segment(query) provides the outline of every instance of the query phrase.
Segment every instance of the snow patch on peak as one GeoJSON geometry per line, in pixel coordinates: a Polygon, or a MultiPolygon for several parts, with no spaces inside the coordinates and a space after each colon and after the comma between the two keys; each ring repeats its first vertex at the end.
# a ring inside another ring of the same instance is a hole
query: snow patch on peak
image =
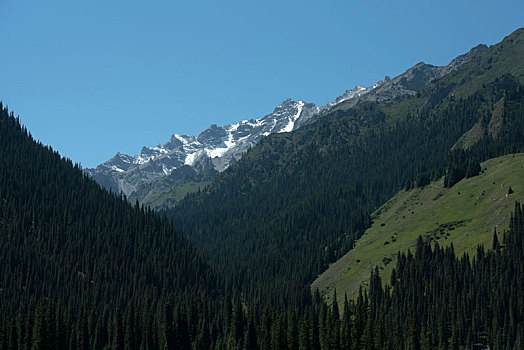
{"type": "Polygon", "coordinates": [[[119,172],[124,172],[124,170],[114,165],[113,164],[110,168],[111,170],[119,172]]]}
{"type": "Polygon", "coordinates": [[[252,120],[248,120],[247,119],[246,124],[254,128],[259,127],[265,124],[263,118],[259,118],[261,119],[252,120]]]}
{"type": "Polygon", "coordinates": [[[169,151],[161,146],[162,145],[158,145],[158,146],[153,148],[153,150],[158,152],[162,154],[168,153],[169,151]]]}
{"type": "Polygon", "coordinates": [[[299,101],[296,106],[297,110],[297,113],[290,118],[288,124],[279,131],[279,133],[288,132],[289,132],[293,131],[295,122],[300,116],[302,112],[304,106],[304,102],[303,101],[299,101]]]}
{"type": "Polygon", "coordinates": [[[200,149],[199,151],[192,153],[186,155],[184,162],[185,165],[194,166],[197,161],[201,156],[203,153],[202,149],[201,151],[200,149]]]}
{"type": "Polygon", "coordinates": [[[135,164],[140,165],[145,163],[149,161],[152,157],[142,156],[136,156],[134,160],[133,159],[133,164],[135,164]]]}
{"type": "Polygon", "coordinates": [[[240,123],[228,125],[224,126],[224,130],[231,133],[232,132],[236,131],[243,122],[240,122],[240,123]]]}
{"type": "Polygon", "coordinates": [[[210,149],[206,148],[205,151],[208,157],[213,158],[221,157],[224,154],[228,151],[230,147],[226,147],[224,148],[220,148],[210,149]]]}
{"type": "Polygon", "coordinates": [[[187,144],[189,141],[184,137],[180,135],[175,133],[174,135],[173,133],[173,137],[174,137],[178,140],[182,142],[183,144],[187,144]]]}
{"type": "MultiPolygon", "coordinates": [[[[208,157],[213,158],[221,157],[224,153],[228,151],[231,147],[235,145],[235,143],[233,140],[233,133],[228,133],[230,134],[226,137],[228,138],[224,137],[222,139],[222,144],[220,147],[214,148],[205,148],[205,151],[208,157]]],[[[238,124],[237,127],[238,129],[238,124]]]]}
{"type": "Polygon", "coordinates": [[[221,157],[228,151],[233,148],[239,143],[250,136],[241,137],[235,140],[233,132],[237,130],[241,123],[230,126],[233,127],[227,131],[229,131],[228,136],[222,138],[223,143],[221,147],[214,148],[212,149],[206,148],[205,151],[208,157],[213,158],[221,157]]]}

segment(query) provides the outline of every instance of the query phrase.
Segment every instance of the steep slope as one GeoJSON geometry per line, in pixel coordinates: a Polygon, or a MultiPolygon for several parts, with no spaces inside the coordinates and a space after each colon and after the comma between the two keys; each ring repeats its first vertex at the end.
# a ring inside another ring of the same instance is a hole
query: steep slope
{"type": "Polygon", "coordinates": [[[449,246],[452,242],[455,251],[460,257],[464,252],[473,257],[479,244],[490,247],[493,239],[493,231],[502,232],[508,228],[509,216],[513,209],[515,201],[524,202],[524,153],[504,156],[489,160],[481,164],[483,171],[480,175],[462,180],[451,188],[444,188],[442,179],[422,188],[417,188],[407,191],[403,190],[389,200],[372,214],[373,224],[356,243],[354,248],[332,265],[312,283],[312,288],[317,289],[328,298],[332,298],[335,288],[341,302],[346,292],[350,299],[356,298],[361,285],[368,285],[371,270],[378,266],[383,281],[389,281],[392,269],[396,264],[398,251],[406,253],[408,249],[415,250],[418,236],[422,236],[427,242],[438,242],[440,246],[449,246]],[[513,193],[508,194],[510,186],[513,193]]]}
{"type": "MultiPolygon", "coordinates": [[[[488,84],[494,80],[508,74],[512,76],[521,82],[524,80],[524,62],[522,58],[524,55],[524,28],[520,28],[504,39],[501,43],[491,46],[489,51],[483,51],[471,58],[470,62],[464,66],[464,68],[451,73],[441,79],[440,84],[445,85],[449,84],[454,86],[453,92],[454,96],[459,97],[468,95],[472,91],[481,88],[483,84],[488,84]]],[[[503,79],[499,83],[504,84],[503,79]]]]}
{"type": "Polygon", "coordinates": [[[522,73],[510,64],[521,65],[519,58],[493,60],[489,53],[504,56],[498,47],[503,46],[510,56],[523,45],[520,29],[500,43],[479,54],[494,63],[490,68],[498,72],[513,71],[517,76],[503,75],[486,84],[474,84],[468,94],[458,98],[454,91],[476,80],[481,75],[473,74],[466,80],[460,70],[474,71],[483,61],[466,63],[457,72],[435,80],[411,97],[380,103],[365,103],[349,110],[333,110],[319,117],[316,122],[288,134],[275,134],[263,139],[233,166],[220,174],[209,188],[183,201],[169,213],[192,240],[228,278],[228,283],[255,297],[269,293],[278,299],[292,298],[297,286],[309,283],[332,262],[346,253],[368,224],[368,215],[401,189],[408,180],[414,181],[421,173],[432,180],[442,177],[448,165],[448,153],[460,137],[474,126],[484,115],[492,113],[495,103],[505,96],[505,113],[503,130],[496,139],[486,137],[474,155],[480,161],[510,152],[522,152],[524,143],[521,122],[523,94],[518,85],[522,73]],[[260,281],[275,287],[260,290],[260,281]]]}
{"type": "Polygon", "coordinates": [[[108,307],[123,307],[130,302],[139,307],[162,300],[168,301],[186,294],[213,292],[219,285],[213,271],[199,256],[196,250],[186,238],[177,233],[169,221],[148,209],[133,206],[121,197],[102,190],[98,184],[85,175],[79,167],[52,150],[33,140],[27,130],[0,104],[0,257],[0,311],[15,314],[21,308],[33,307],[36,301],[53,300],[78,311],[82,305],[100,311],[108,307]]]}
{"type": "Polygon", "coordinates": [[[168,143],[154,147],[143,147],[140,155],[132,156],[118,153],[112,158],[95,169],[87,169],[88,173],[103,186],[117,193],[123,192],[132,202],[137,198],[140,202],[158,209],[174,205],[188,193],[203,189],[217,174],[236,162],[246,152],[265,136],[275,133],[290,132],[315,121],[321,115],[335,110],[353,108],[364,103],[387,101],[414,95],[430,82],[450,72],[455,71],[477,54],[488,49],[485,45],[479,45],[465,54],[458,57],[446,66],[436,66],[420,63],[393,79],[387,78],[370,87],[355,87],[324,106],[320,107],[300,101],[286,100],[276,107],[272,113],[262,118],[246,120],[236,124],[220,127],[213,125],[197,137],[174,134],[168,143]]]}
{"type": "Polygon", "coordinates": [[[352,91],[348,91],[350,98],[341,98],[337,99],[339,103],[333,106],[333,109],[348,109],[367,102],[381,102],[388,101],[407,96],[411,96],[415,95],[430,82],[434,80],[456,71],[478,54],[488,50],[488,46],[480,44],[473,48],[465,54],[459,56],[453,60],[446,66],[436,66],[422,62],[417,64],[405,72],[394,78],[386,77],[384,81],[380,81],[370,88],[366,89],[357,87],[356,92],[351,94],[352,91]],[[359,96],[354,96],[357,92],[359,96]]]}

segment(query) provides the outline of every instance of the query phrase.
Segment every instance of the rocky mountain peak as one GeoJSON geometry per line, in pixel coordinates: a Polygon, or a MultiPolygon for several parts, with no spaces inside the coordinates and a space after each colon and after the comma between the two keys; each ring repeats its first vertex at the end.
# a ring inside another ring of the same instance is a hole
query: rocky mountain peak
{"type": "Polygon", "coordinates": [[[421,61],[401,74],[394,78],[387,77],[384,81],[379,81],[374,85],[367,88],[357,87],[351,90],[347,90],[344,94],[340,96],[332,103],[325,107],[332,109],[350,109],[362,103],[371,102],[380,102],[397,98],[403,96],[415,95],[419,91],[431,81],[458,69],[464,64],[472,59],[475,55],[488,49],[486,45],[481,44],[476,46],[466,53],[455,58],[447,66],[435,66],[421,61]]]}
{"type": "Polygon", "coordinates": [[[284,110],[290,109],[291,108],[295,108],[299,102],[296,101],[290,98],[287,98],[274,108],[273,113],[278,113],[284,110]]]}
{"type": "Polygon", "coordinates": [[[103,185],[117,192],[124,192],[130,200],[137,196],[140,200],[151,187],[162,182],[178,183],[189,176],[201,176],[222,171],[235,162],[262,138],[272,133],[287,132],[294,130],[317,114],[319,110],[314,104],[298,101],[288,98],[275,108],[273,112],[261,118],[244,120],[236,124],[221,126],[213,124],[196,137],[185,135],[174,134],[166,144],[153,147],[143,147],[139,155],[133,156],[120,154],[95,168],[86,170],[93,178],[103,185]],[[188,172],[187,167],[193,169],[188,172]]]}
{"type": "Polygon", "coordinates": [[[483,44],[479,44],[466,53],[457,57],[450,62],[446,67],[444,74],[446,74],[451,71],[453,70],[457,70],[460,66],[469,61],[476,55],[484,51],[488,50],[487,46],[483,44]]]}

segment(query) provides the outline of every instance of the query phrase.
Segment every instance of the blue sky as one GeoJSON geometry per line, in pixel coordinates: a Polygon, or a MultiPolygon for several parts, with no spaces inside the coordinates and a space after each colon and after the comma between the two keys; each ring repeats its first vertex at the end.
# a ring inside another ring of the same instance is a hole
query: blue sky
{"type": "Polygon", "coordinates": [[[129,0],[45,1],[0,0],[0,99],[19,115],[34,136],[85,167],[93,167],[119,152],[137,154],[143,145],[151,146],[166,142],[173,133],[197,134],[213,123],[222,125],[265,115],[287,97],[323,105],[355,85],[370,86],[386,75],[394,76],[421,61],[442,66],[479,43],[493,45],[524,24],[524,1],[389,1],[385,0],[287,1],[133,1],[129,0]]]}

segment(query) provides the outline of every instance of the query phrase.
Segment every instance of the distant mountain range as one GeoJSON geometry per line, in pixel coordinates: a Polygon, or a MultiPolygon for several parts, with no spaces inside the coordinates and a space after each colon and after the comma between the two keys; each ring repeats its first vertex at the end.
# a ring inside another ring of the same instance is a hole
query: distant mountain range
{"type": "Polygon", "coordinates": [[[123,192],[131,201],[136,199],[145,204],[160,208],[174,205],[180,198],[182,194],[199,189],[200,185],[208,183],[214,176],[239,160],[244,154],[264,137],[274,133],[290,132],[306,124],[314,122],[317,118],[326,112],[341,109],[346,110],[367,102],[381,102],[409,95],[414,95],[428,83],[457,69],[478,53],[488,49],[486,45],[478,45],[465,54],[458,57],[445,66],[435,66],[421,62],[395,78],[386,78],[370,87],[357,86],[353,89],[347,91],[325,106],[318,107],[311,103],[286,99],[269,114],[261,118],[245,120],[238,123],[221,127],[214,124],[196,137],[192,136],[175,134],[165,144],[154,147],[143,147],[139,155],[134,156],[118,153],[114,157],[92,169],[86,169],[87,173],[101,185],[115,192],[123,192]],[[186,186],[184,191],[176,190],[186,186]]]}
{"type": "Polygon", "coordinates": [[[185,184],[188,180],[203,181],[213,177],[233,164],[262,138],[273,133],[291,132],[310,120],[319,113],[320,109],[309,103],[287,99],[275,108],[273,112],[260,119],[245,120],[236,124],[220,127],[214,124],[204,131],[197,137],[185,135],[174,134],[167,143],[153,147],[143,147],[140,155],[132,156],[118,153],[112,158],[95,169],[87,169],[88,173],[98,182],[105,187],[117,192],[122,192],[130,199],[137,199],[152,204],[147,199],[158,186],[169,187],[185,184]]]}

